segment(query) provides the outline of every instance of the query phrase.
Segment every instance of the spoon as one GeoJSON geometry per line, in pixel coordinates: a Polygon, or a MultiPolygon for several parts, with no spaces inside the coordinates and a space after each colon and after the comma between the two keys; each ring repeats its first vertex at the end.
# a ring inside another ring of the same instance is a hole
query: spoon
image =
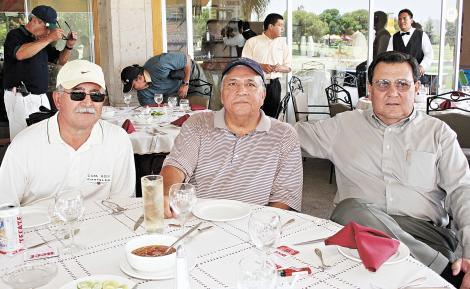
{"type": "Polygon", "coordinates": [[[325,264],[322,254],[321,250],[319,248],[315,248],[314,250],[315,254],[319,257],[322,265],[321,264],[322,271],[326,269],[324,268],[330,267],[330,266],[325,264]]]}
{"type": "Polygon", "coordinates": [[[171,249],[172,248],[174,248],[174,244],[175,245],[191,233],[199,227],[203,222],[200,222],[184,234],[178,238],[175,242],[168,247],[163,254],[164,255],[168,253],[171,249]]]}
{"type": "Polygon", "coordinates": [[[293,217],[292,219],[290,219],[281,226],[281,231],[288,225],[296,221],[295,220],[293,217]]]}

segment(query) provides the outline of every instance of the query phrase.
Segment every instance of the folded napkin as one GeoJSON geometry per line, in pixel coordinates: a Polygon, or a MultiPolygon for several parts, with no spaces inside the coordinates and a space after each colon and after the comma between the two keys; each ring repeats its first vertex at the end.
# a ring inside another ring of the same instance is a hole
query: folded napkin
{"type": "Polygon", "coordinates": [[[366,268],[370,271],[374,272],[386,261],[398,251],[399,241],[391,238],[386,234],[378,230],[360,225],[354,222],[350,222],[342,229],[339,232],[325,240],[325,245],[336,245],[353,249],[357,249],[361,260],[366,268]]]}
{"type": "Polygon", "coordinates": [[[129,119],[126,119],[123,124],[122,127],[128,134],[130,134],[136,131],[132,123],[129,119]]]}
{"type": "Polygon", "coordinates": [[[189,105],[191,106],[191,110],[194,111],[200,110],[204,110],[207,108],[204,106],[195,104],[191,104],[193,105],[189,105]]]}
{"type": "Polygon", "coordinates": [[[150,103],[152,104],[148,104],[145,106],[152,107],[158,107],[162,106],[162,104],[158,105],[160,104],[154,103],[150,103]]]}
{"type": "Polygon", "coordinates": [[[189,114],[186,114],[184,115],[172,122],[170,123],[177,126],[180,126],[180,128],[183,124],[190,116],[189,114]]]}
{"type": "Polygon", "coordinates": [[[442,109],[450,109],[452,105],[450,100],[446,100],[442,101],[439,105],[439,108],[442,109]]]}

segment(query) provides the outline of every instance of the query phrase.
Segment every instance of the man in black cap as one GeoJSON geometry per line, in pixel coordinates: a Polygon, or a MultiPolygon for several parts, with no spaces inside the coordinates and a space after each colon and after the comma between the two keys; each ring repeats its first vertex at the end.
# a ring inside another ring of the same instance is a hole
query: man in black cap
{"type": "Polygon", "coordinates": [[[123,92],[126,93],[133,89],[137,91],[137,94],[140,105],[146,105],[155,104],[154,97],[155,94],[163,94],[165,103],[168,97],[177,95],[181,98],[186,98],[189,91],[194,91],[189,89],[191,79],[201,79],[205,81],[204,75],[201,69],[191,59],[189,55],[177,52],[171,53],[164,53],[154,56],[147,60],[143,66],[135,64],[124,68],[121,73],[121,79],[124,85],[123,92]]]}
{"type": "Polygon", "coordinates": [[[34,8],[31,12],[28,23],[10,31],[7,35],[4,45],[5,60],[4,63],[4,75],[3,82],[5,90],[5,100],[4,100],[10,127],[10,139],[13,139],[16,134],[26,127],[26,118],[33,113],[39,111],[39,106],[51,108],[46,94],[48,86],[48,62],[55,63],[62,65],[66,63],[70,55],[77,38],[77,34],[73,31],[66,35],[63,30],[57,27],[57,13],[52,7],[41,5],[34,8]],[[60,51],[53,47],[51,43],[63,38],[67,38],[64,49],[60,51]]]}
{"type": "Polygon", "coordinates": [[[261,67],[256,61],[246,58],[240,58],[227,65],[222,74],[221,89],[221,98],[224,108],[218,111],[202,112],[191,116],[184,124],[169,155],[165,159],[161,173],[164,179],[165,205],[165,215],[169,217],[173,216],[168,203],[168,194],[170,186],[175,183],[188,182],[196,185],[197,197],[206,198],[230,199],[287,209],[300,210],[302,194],[302,163],[299,144],[296,133],[290,125],[273,118],[267,117],[261,109],[266,95],[266,89],[264,83],[264,73],[261,67]]]}

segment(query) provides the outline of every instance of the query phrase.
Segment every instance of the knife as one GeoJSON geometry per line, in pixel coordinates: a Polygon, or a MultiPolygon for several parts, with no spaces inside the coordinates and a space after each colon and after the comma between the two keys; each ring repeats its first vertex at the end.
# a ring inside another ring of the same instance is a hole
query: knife
{"type": "Polygon", "coordinates": [[[135,232],[140,225],[141,225],[144,220],[144,215],[142,214],[136,222],[134,226],[134,230],[135,232]]]}
{"type": "Polygon", "coordinates": [[[306,241],[293,244],[291,244],[295,246],[302,245],[318,243],[325,241],[328,237],[323,237],[325,238],[322,238],[306,241]]]}

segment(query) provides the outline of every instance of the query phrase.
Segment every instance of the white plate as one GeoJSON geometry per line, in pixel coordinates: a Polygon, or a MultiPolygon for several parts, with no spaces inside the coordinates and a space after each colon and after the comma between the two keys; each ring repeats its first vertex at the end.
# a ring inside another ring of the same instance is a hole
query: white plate
{"type": "MultiPolygon", "coordinates": [[[[396,253],[389,258],[386,262],[384,262],[385,265],[390,264],[394,264],[400,262],[404,260],[410,255],[410,251],[408,247],[404,244],[400,242],[400,244],[396,253]]],[[[352,249],[338,246],[338,251],[343,255],[348,258],[358,262],[362,262],[359,256],[358,251],[357,249],[352,249]]]]}
{"type": "Polygon", "coordinates": [[[78,279],[70,282],[60,288],[61,289],[76,289],[79,282],[86,281],[98,281],[113,280],[118,282],[121,284],[127,285],[128,288],[132,288],[134,287],[136,283],[131,280],[128,279],[117,275],[91,275],[93,276],[89,276],[78,279]]]}
{"type": "Polygon", "coordinates": [[[249,215],[251,211],[250,205],[238,201],[230,200],[222,200],[211,200],[200,202],[196,205],[192,212],[195,216],[201,219],[211,221],[226,221],[237,220],[245,217],[249,215]]]}
{"type": "Polygon", "coordinates": [[[174,272],[176,271],[174,267],[168,270],[153,272],[146,272],[140,271],[135,269],[128,263],[126,258],[123,258],[120,263],[120,267],[121,271],[130,276],[136,278],[146,280],[162,280],[174,278],[174,272]]]}
{"type": "Polygon", "coordinates": [[[21,210],[23,226],[23,228],[30,228],[39,226],[44,225],[50,223],[50,218],[48,215],[47,208],[33,207],[22,207],[21,210]]]}

